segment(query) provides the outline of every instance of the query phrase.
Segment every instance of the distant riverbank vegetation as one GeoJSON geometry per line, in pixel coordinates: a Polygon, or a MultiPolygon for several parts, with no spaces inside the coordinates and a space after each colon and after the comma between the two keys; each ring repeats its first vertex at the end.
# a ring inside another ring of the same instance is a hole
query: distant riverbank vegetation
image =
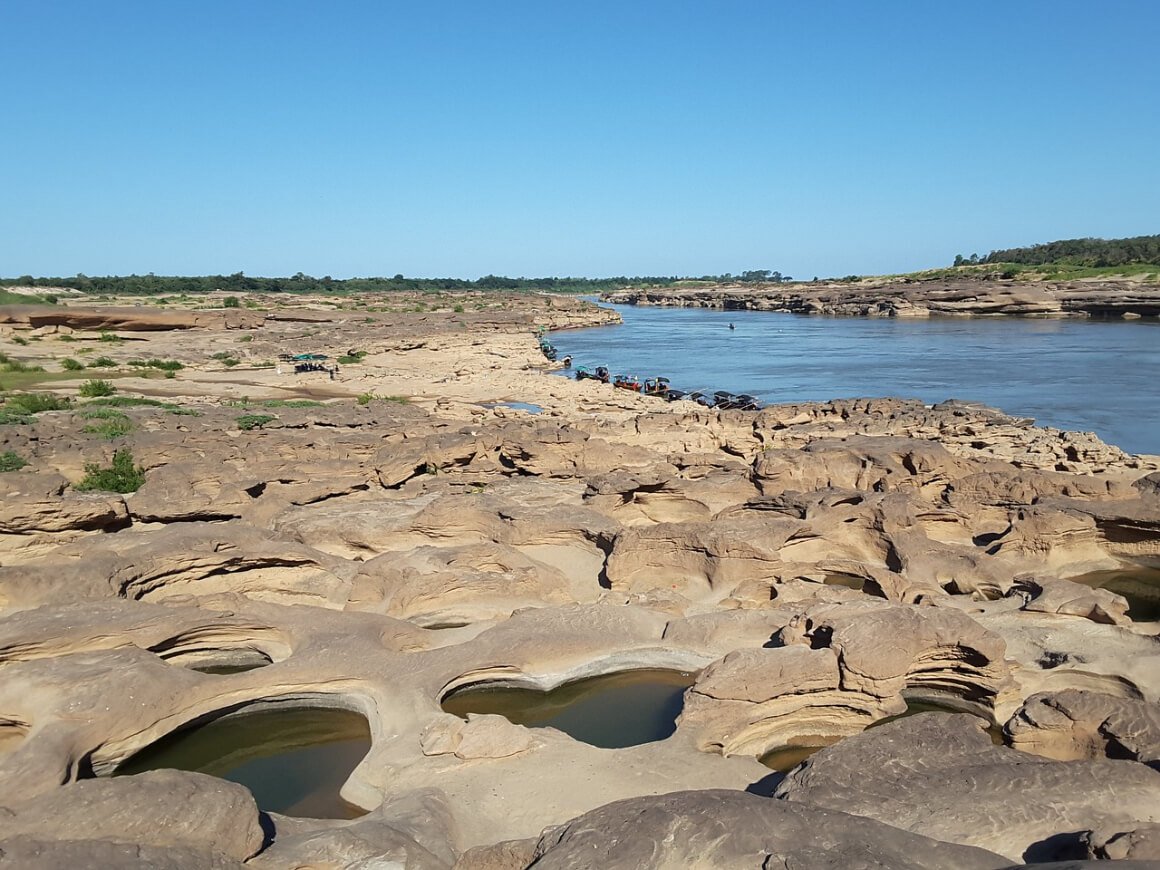
{"type": "Polygon", "coordinates": [[[1062,240],[1022,247],[995,250],[983,257],[973,254],[968,257],[956,255],[953,267],[985,266],[1001,270],[1005,277],[1015,277],[1030,272],[1038,273],[1048,277],[1093,277],[1117,274],[1135,274],[1155,271],[1160,264],[1160,234],[1118,239],[1087,238],[1062,240]]]}
{"type": "Polygon", "coordinates": [[[595,294],[631,287],[651,286],[668,287],[692,280],[714,283],[762,283],[793,280],[773,270],[749,270],[739,274],[707,275],[696,278],[673,276],[649,276],[597,278],[577,278],[569,277],[517,278],[489,275],[474,280],[453,278],[409,278],[404,276],[337,279],[327,276],[318,279],[300,272],[288,278],[249,277],[243,273],[191,277],[154,275],[45,277],[0,278],[0,304],[39,301],[56,302],[56,297],[42,297],[38,300],[4,291],[3,287],[36,287],[69,288],[91,295],[152,296],[207,293],[217,291],[244,293],[278,293],[325,294],[476,291],[543,292],[595,294]]]}

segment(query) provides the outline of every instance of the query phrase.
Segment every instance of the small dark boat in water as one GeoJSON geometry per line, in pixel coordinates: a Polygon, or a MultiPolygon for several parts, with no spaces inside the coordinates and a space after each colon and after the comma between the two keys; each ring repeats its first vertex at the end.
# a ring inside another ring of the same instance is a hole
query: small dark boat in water
{"type": "Polygon", "coordinates": [[[641,391],[646,395],[663,397],[669,392],[670,386],[669,380],[664,377],[658,377],[645,380],[641,391]]]}
{"type": "Polygon", "coordinates": [[[735,398],[737,403],[736,407],[738,410],[755,411],[760,410],[760,404],[754,396],[747,394],[738,394],[735,398]]]}

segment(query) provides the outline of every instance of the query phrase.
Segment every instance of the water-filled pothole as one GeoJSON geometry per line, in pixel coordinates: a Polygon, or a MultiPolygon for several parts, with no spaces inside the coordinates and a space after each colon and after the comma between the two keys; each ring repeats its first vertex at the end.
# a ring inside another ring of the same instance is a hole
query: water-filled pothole
{"type": "Polygon", "coordinates": [[[1096,588],[1103,588],[1122,596],[1127,600],[1129,607],[1128,614],[1134,622],[1148,622],[1160,620],[1160,568],[1140,567],[1094,572],[1070,578],[1072,581],[1096,588]]]}
{"type": "Polygon", "coordinates": [[[470,713],[499,714],[516,724],[532,727],[554,727],[583,742],[602,748],[622,748],[666,739],[675,731],[675,722],[683,707],[684,691],[697,679],[694,673],[669,670],[633,670],[598,676],[568,683],[546,693],[526,688],[496,687],[466,687],[447,696],[442,702],[444,711],[463,717],[470,713]]]}
{"type": "Polygon", "coordinates": [[[899,714],[879,720],[870,725],[867,729],[878,727],[920,713],[931,712],[974,715],[987,724],[986,730],[994,745],[1003,745],[1004,741],[1001,727],[993,722],[989,715],[983,715],[979,707],[962,701],[961,706],[951,701],[935,701],[928,698],[924,699],[908,699],[906,710],[899,714]]]}
{"type": "Polygon", "coordinates": [[[543,409],[541,406],[531,403],[515,401],[509,401],[505,402],[485,403],[481,406],[489,409],[500,408],[507,408],[526,411],[531,414],[537,414],[542,413],[543,409]]]}
{"type": "MultiPolygon", "coordinates": [[[[771,769],[781,772],[787,772],[820,750],[836,743],[842,737],[827,735],[808,735],[800,738],[792,745],[775,748],[759,758],[760,762],[771,769]]],[[[954,713],[967,713],[977,716],[988,724],[987,731],[993,743],[997,745],[1004,744],[1001,728],[974,711],[958,707],[950,703],[939,703],[928,700],[916,700],[907,701],[906,710],[899,714],[878,720],[866,727],[869,730],[917,714],[927,712],[954,713]]]]}
{"type": "Polygon", "coordinates": [[[785,746],[774,749],[759,758],[760,763],[776,771],[787,772],[818,751],[837,742],[842,738],[837,736],[827,735],[802,737],[802,744],[785,746]]]}
{"type": "Polygon", "coordinates": [[[863,591],[865,584],[865,579],[859,576],[838,572],[832,572],[825,575],[823,582],[825,585],[846,587],[858,591],[863,591]]]}
{"type": "Polygon", "coordinates": [[[365,812],[341,799],[339,789],[372,746],[368,723],[362,715],[342,709],[300,707],[289,709],[269,709],[226,716],[194,728],[176,732],[135,754],[116,769],[115,776],[168,768],[205,773],[244,785],[253,793],[260,809],[297,817],[353,819],[365,812]]]}

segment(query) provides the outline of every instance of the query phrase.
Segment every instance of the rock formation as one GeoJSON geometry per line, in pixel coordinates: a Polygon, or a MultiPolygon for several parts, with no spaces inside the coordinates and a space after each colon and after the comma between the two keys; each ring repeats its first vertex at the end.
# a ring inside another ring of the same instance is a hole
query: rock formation
{"type": "Polygon", "coordinates": [[[66,379],[46,384],[73,404],[0,426],[0,446],[29,464],[0,478],[0,866],[317,867],[737,866],[1003,867],[1024,859],[1155,858],[1160,797],[1160,653],[1156,624],[1139,620],[1160,555],[1160,488],[1156,457],[1130,456],[1089,436],[1043,430],[984,406],[874,398],[777,406],[753,413],[664,404],[599,385],[553,377],[530,329],[605,322],[580,302],[515,298],[509,311],[381,312],[300,301],[280,310],[203,313],[54,307],[60,329],[24,346],[8,339],[32,323],[9,311],[0,350],[52,367],[59,340],[95,341],[98,328],[132,335],[131,349],[109,341],[125,423],[112,438],[84,430],[94,409],[66,379]],[[199,774],[164,771],[106,778],[128,759],[171,734],[226,716],[304,708],[337,708],[365,718],[372,746],[342,786],[342,798],[367,814],[355,819],[289,818],[257,806],[245,788],[199,774]],[[448,694],[481,686],[548,691],[587,678],[645,668],[696,674],[671,737],[610,751],[553,728],[527,728],[494,714],[451,715],[440,706],[448,694]],[[278,371],[264,362],[303,346],[366,352],[336,373],[278,371]],[[126,448],[145,477],[134,493],[82,491],[81,478],[126,448]],[[828,746],[786,777],[757,761],[768,752],[828,746]],[[1143,593],[1126,598],[1098,586],[1110,571],[1138,572],[1143,593]],[[173,379],[132,373],[130,358],[183,360],[173,379]],[[971,713],[903,717],[922,703],[971,713]],[[1003,747],[983,732],[1003,723],[1003,747]]]}

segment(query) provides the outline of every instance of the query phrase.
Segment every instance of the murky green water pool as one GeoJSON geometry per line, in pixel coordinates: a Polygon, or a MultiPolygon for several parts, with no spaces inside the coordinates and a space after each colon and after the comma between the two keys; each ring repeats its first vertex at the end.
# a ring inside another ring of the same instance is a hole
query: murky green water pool
{"type": "Polygon", "coordinates": [[[517,724],[532,727],[554,727],[585,743],[604,748],[621,748],[665,739],[675,731],[675,722],[683,707],[684,692],[695,680],[695,673],[666,670],[634,670],[579,680],[546,693],[522,688],[468,688],[449,695],[442,703],[444,711],[463,717],[470,713],[499,714],[517,724]]]}
{"type": "Polygon", "coordinates": [[[264,710],[227,716],[198,727],[171,734],[126,761],[116,770],[116,776],[168,768],[205,773],[244,785],[252,791],[260,809],[297,817],[350,819],[362,815],[364,811],[342,800],[338,791],[372,745],[367,719],[355,712],[326,708],[293,708],[264,710]]]}

